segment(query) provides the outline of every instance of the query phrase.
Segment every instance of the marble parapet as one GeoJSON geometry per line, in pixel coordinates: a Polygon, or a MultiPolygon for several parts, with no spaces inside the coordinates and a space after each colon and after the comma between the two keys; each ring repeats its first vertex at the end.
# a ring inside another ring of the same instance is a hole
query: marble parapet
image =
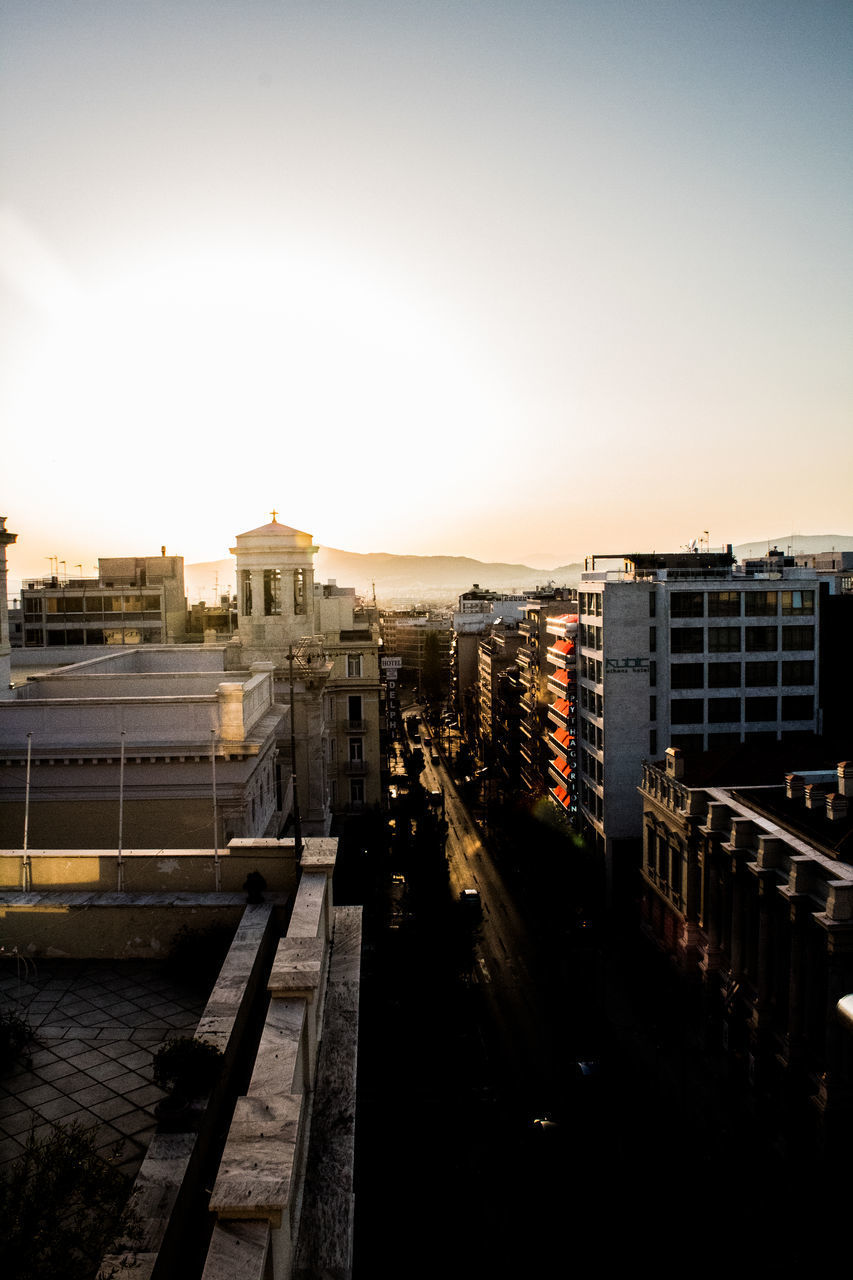
{"type": "Polygon", "coordinates": [[[320,985],[324,963],[325,947],[323,939],[318,937],[294,937],[288,936],[280,940],[268,982],[268,990],[273,997],[283,997],[301,995],[311,999],[320,985]]]}
{"type": "Polygon", "coordinates": [[[280,1227],[289,1205],[294,1171],[301,1135],[303,1099],[300,1095],[279,1095],[261,1097],[247,1096],[238,1098],[209,1207],[222,1219],[265,1219],[274,1227],[280,1227]]]}

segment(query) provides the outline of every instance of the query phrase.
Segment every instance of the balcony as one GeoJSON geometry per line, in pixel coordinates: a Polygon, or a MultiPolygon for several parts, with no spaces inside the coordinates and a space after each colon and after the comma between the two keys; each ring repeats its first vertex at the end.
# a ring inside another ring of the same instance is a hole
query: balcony
{"type": "Polygon", "coordinates": [[[362,719],[350,719],[350,720],[345,721],[346,732],[366,732],[367,728],[367,722],[362,719]]]}
{"type": "Polygon", "coordinates": [[[574,718],[574,705],[570,700],[563,698],[558,700],[548,708],[548,718],[560,725],[570,728],[573,726],[574,718]]]}
{"type": "Polygon", "coordinates": [[[347,776],[352,777],[363,776],[367,774],[369,768],[367,760],[350,760],[345,763],[345,771],[347,776]]]}

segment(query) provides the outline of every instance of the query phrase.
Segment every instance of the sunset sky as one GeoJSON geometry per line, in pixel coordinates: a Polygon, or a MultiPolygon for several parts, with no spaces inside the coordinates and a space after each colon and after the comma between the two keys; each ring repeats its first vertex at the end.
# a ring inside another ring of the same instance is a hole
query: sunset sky
{"type": "Polygon", "coordinates": [[[278,518],[342,550],[461,555],[556,565],[597,549],[677,549],[708,529],[712,545],[800,533],[853,533],[853,216],[853,8],[847,0],[431,0],[430,4],[371,0],[6,0],[0,12],[0,245],[3,459],[0,511],[20,538],[9,554],[10,577],[48,573],[48,555],[91,573],[98,555],[177,553],[190,562],[225,557],[236,533],[278,518]]]}

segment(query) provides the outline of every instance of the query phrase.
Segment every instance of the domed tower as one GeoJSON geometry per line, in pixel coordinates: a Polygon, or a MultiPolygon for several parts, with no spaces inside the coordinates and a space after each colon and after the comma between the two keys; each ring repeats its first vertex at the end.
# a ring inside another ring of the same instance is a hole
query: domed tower
{"type": "Polygon", "coordinates": [[[278,523],[274,510],[271,523],[238,535],[231,553],[236,557],[238,602],[238,627],[240,643],[247,652],[279,662],[290,645],[315,632],[314,577],[314,557],[319,549],[313,542],[311,535],[278,523]]]}

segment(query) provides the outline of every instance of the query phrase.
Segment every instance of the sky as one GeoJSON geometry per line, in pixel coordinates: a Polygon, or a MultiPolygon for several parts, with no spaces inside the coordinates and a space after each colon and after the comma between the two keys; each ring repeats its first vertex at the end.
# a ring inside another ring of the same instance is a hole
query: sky
{"type": "Polygon", "coordinates": [[[612,548],[676,550],[708,531],[711,546],[796,533],[853,533],[853,235],[853,7],[845,0],[455,0],[5,0],[0,13],[0,381],[3,460],[0,509],[19,542],[9,550],[10,578],[50,572],[52,556],[72,574],[92,572],[99,555],[182,554],[188,562],[226,557],[236,534],[277,518],[347,551],[466,555],[549,566],[612,548]]]}

